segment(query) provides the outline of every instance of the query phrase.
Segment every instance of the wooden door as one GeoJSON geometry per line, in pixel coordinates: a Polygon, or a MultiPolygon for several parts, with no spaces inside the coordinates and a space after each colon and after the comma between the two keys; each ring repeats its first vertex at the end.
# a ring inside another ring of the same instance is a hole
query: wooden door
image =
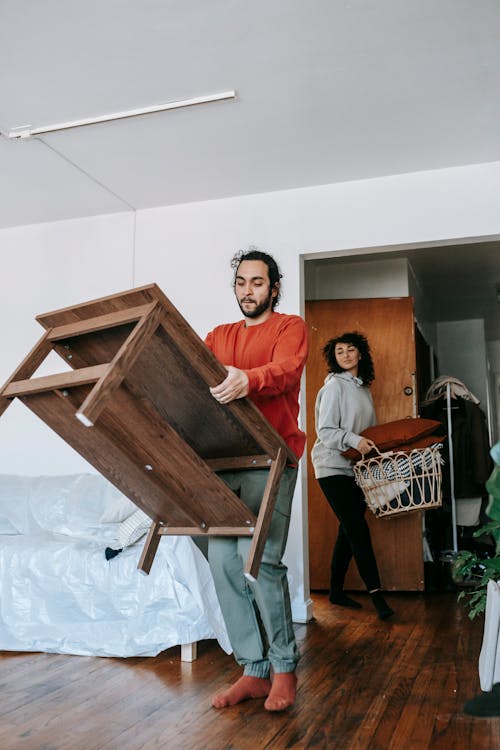
{"type": "MultiPolygon", "coordinates": [[[[322,350],[328,340],[347,331],[357,331],[365,335],[370,343],[375,369],[375,379],[371,387],[378,423],[384,423],[400,418],[416,416],[415,336],[412,298],[368,299],[306,301],[305,316],[310,334],[310,352],[306,370],[308,461],[309,543],[311,589],[321,590],[329,588],[330,563],[333,545],[337,533],[338,523],[315,478],[309,454],[315,441],[314,409],[317,392],[322,385],[327,372],[322,350]]],[[[385,519],[377,519],[367,510],[367,517],[384,590],[424,590],[424,579],[421,512],[385,519]]],[[[360,590],[365,589],[353,560],[346,581],[346,588],[360,590]]]]}

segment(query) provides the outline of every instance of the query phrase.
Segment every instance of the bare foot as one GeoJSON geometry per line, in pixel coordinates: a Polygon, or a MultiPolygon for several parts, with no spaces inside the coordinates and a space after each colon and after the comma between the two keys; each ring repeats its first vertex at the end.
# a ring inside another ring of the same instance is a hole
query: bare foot
{"type": "Polygon", "coordinates": [[[243,675],[227,690],[217,693],[212,699],[212,706],[216,708],[221,708],[235,705],[241,702],[249,699],[264,698],[270,694],[272,686],[269,679],[243,675]]]}
{"type": "Polygon", "coordinates": [[[275,673],[273,678],[271,690],[264,706],[269,711],[282,711],[293,705],[295,700],[297,687],[297,677],[292,671],[288,673],[275,673]]]}

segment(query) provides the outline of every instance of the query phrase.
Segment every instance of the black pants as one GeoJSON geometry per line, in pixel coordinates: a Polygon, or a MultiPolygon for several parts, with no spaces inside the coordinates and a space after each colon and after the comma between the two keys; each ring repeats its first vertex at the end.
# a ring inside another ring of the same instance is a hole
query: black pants
{"type": "Polygon", "coordinates": [[[339,521],[338,535],[334,546],[331,564],[331,577],[330,588],[331,592],[342,590],[350,561],[354,557],[359,573],[368,591],[379,589],[381,585],[378,569],[373,549],[369,528],[364,516],[367,508],[362,492],[355,482],[354,478],[346,475],[336,475],[317,479],[327,500],[339,521]]]}

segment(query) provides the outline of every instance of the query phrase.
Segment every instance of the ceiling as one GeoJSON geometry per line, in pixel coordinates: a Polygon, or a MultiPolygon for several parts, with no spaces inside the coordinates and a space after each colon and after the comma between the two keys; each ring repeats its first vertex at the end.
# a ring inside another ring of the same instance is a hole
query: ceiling
{"type": "MultiPolygon", "coordinates": [[[[0,0],[0,228],[187,202],[500,160],[500,3],[495,0],[281,0],[88,0],[84,3],[74,0],[0,0]],[[221,92],[236,90],[236,98],[24,139],[8,137],[18,127],[34,128],[221,92]]],[[[469,292],[472,271],[477,282],[476,302],[466,303],[474,318],[488,282],[499,281],[498,245],[482,247],[485,269],[447,262],[442,274],[450,288],[450,304],[457,304],[461,275],[469,292]]],[[[433,255],[430,284],[437,279],[433,255]]]]}

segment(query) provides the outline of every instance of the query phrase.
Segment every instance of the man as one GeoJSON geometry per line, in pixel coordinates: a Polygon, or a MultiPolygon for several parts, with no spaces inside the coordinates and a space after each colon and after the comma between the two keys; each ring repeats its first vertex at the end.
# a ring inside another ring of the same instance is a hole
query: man
{"type": "MultiPolygon", "coordinates": [[[[266,698],[265,708],[270,711],[281,711],[294,704],[297,682],[295,671],[299,656],[293,629],[286,568],[281,560],[286,544],[297,469],[297,465],[285,467],[257,580],[249,583],[242,570],[250,548],[250,540],[245,537],[209,537],[209,560],[221,607],[236,660],[244,667],[243,675],[228,689],[215,695],[211,703],[218,709],[252,698],[266,698]]],[[[251,249],[235,256],[231,264],[234,270],[234,292],[244,319],[236,323],[216,327],[206,338],[206,343],[229,372],[224,381],[210,391],[222,405],[248,395],[298,458],[302,455],[306,436],[298,428],[300,378],[307,355],[307,331],[304,321],[298,316],[281,314],[274,311],[280,296],[280,272],[274,259],[266,253],[251,249]]],[[[228,486],[241,497],[254,514],[258,514],[269,470],[241,470],[219,474],[228,486]]]]}

